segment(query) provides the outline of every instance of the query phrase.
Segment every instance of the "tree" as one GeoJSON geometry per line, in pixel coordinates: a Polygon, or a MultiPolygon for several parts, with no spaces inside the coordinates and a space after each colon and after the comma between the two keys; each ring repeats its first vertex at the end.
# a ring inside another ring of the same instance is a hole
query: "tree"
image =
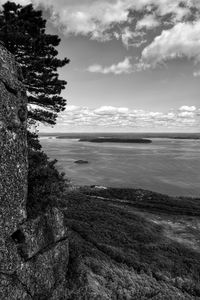
{"type": "MultiPolygon", "coordinates": [[[[0,13],[0,39],[8,50],[14,55],[22,70],[23,80],[27,91],[28,103],[33,105],[28,114],[30,126],[38,122],[41,122],[54,125],[56,121],[57,114],[65,109],[66,101],[59,95],[64,88],[67,82],[58,78],[57,69],[64,66],[70,62],[67,58],[61,59],[57,58],[58,54],[56,48],[60,42],[58,35],[50,35],[45,32],[46,22],[42,17],[42,12],[34,10],[33,5],[28,5],[23,7],[12,2],[7,2],[0,13]]],[[[67,182],[64,177],[64,173],[59,173],[55,166],[56,160],[50,161],[47,155],[42,151],[37,134],[32,132],[28,131],[27,137],[28,141],[28,158],[29,162],[28,179],[28,187],[27,210],[29,217],[35,217],[49,206],[59,205],[59,203],[62,198],[67,182]]]]}
{"type": "Polygon", "coordinates": [[[56,49],[60,42],[59,36],[45,33],[46,21],[42,17],[42,11],[34,10],[32,4],[26,6],[22,6],[12,2],[8,2],[3,5],[3,9],[0,13],[0,40],[4,43],[6,48],[14,55],[21,68],[25,86],[27,90],[28,103],[33,105],[29,110],[28,117],[31,124],[38,121],[52,125],[56,123],[57,114],[65,109],[66,104],[66,100],[60,95],[66,84],[66,81],[60,80],[57,71],[57,69],[64,66],[69,63],[69,58],[59,59],[58,56],[58,52],[56,49]]]}
{"type": "MultiPolygon", "coordinates": [[[[55,165],[58,160],[49,160],[48,156],[41,150],[40,144],[35,143],[33,144],[29,143],[28,152],[29,161],[28,180],[27,210],[28,217],[34,218],[41,214],[48,207],[56,206],[60,206],[62,202],[64,196],[64,192],[66,187],[69,182],[65,178],[65,174],[61,173],[57,170],[55,165]]],[[[38,141],[36,135],[36,139],[31,137],[30,141],[38,141]]],[[[31,132],[27,134],[32,134],[31,132]]]]}

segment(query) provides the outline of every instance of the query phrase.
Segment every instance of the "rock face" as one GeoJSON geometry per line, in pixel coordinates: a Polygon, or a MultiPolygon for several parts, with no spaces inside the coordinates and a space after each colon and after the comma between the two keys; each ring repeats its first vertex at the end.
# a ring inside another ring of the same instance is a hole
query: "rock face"
{"type": "Polygon", "coordinates": [[[19,269],[17,269],[17,277],[26,289],[33,299],[61,299],[65,296],[66,290],[65,281],[68,262],[68,233],[65,227],[62,213],[57,208],[47,209],[47,212],[43,215],[34,220],[28,220],[20,226],[14,238],[19,255],[23,259],[19,269]]]}
{"type": "Polygon", "coordinates": [[[55,208],[50,208],[41,216],[36,219],[27,219],[26,208],[27,182],[27,152],[26,135],[27,103],[26,94],[22,82],[22,77],[19,69],[12,55],[0,44],[0,299],[9,300],[49,299],[54,300],[66,299],[66,274],[68,262],[68,234],[65,226],[62,212],[55,208]]]}
{"type": "Polygon", "coordinates": [[[27,183],[27,157],[26,134],[26,117],[27,113],[25,92],[22,84],[20,81],[20,73],[11,54],[7,52],[5,48],[0,47],[0,179],[0,231],[1,236],[8,235],[14,232],[18,224],[24,220],[26,216],[25,212],[27,183]]]}
{"type": "Polygon", "coordinates": [[[24,221],[26,217],[26,210],[27,170],[27,157],[26,134],[26,99],[24,90],[20,78],[19,70],[11,54],[7,52],[4,47],[0,47],[0,275],[2,276],[1,281],[3,287],[5,281],[5,290],[2,286],[3,292],[6,292],[7,286],[6,274],[13,274],[20,262],[20,258],[18,256],[12,240],[11,236],[17,229],[18,225],[24,221]]]}

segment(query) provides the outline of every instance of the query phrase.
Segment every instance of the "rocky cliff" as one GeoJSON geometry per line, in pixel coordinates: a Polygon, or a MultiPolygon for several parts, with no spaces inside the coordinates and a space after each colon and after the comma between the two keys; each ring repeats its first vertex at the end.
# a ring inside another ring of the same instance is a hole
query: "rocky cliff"
{"type": "Polygon", "coordinates": [[[44,214],[36,219],[27,219],[26,208],[27,180],[27,151],[26,136],[27,114],[27,104],[26,93],[23,86],[20,69],[15,62],[14,57],[0,44],[0,299],[8,300],[25,299],[36,299],[40,300],[49,299],[54,300],[65,299],[66,287],[66,276],[68,261],[68,233],[64,223],[63,214],[56,208],[48,209],[44,214]]]}

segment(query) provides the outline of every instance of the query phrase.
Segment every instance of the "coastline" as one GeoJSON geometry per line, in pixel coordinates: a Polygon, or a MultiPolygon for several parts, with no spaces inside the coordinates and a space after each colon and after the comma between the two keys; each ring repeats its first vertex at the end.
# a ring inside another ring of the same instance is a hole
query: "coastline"
{"type": "Polygon", "coordinates": [[[133,198],[136,197],[137,201],[140,197],[140,200],[144,199],[148,199],[148,201],[152,200],[153,198],[158,200],[162,199],[164,201],[166,200],[171,202],[172,204],[172,201],[182,201],[182,204],[186,203],[186,202],[191,200],[193,205],[197,205],[196,209],[197,207],[198,214],[200,214],[200,193],[199,192],[199,196],[184,196],[182,195],[172,196],[166,193],[162,193],[154,191],[147,189],[139,188],[125,187],[127,186],[121,187],[115,187],[96,185],[82,185],[70,184],[69,182],[69,187],[67,188],[71,191],[80,191],[84,193],[89,195],[102,197],[102,199],[107,197],[109,198],[113,198],[122,199],[128,201],[133,198]],[[198,200],[199,203],[194,202],[198,200]]]}

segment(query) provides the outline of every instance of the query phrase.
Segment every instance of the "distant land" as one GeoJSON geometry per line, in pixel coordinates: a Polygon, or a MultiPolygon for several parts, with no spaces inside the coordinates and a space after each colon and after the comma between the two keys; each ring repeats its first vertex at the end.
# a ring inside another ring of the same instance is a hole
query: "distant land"
{"type": "Polygon", "coordinates": [[[189,136],[185,137],[177,136],[172,138],[175,139],[198,139],[196,140],[200,139],[200,137],[199,136],[193,137],[195,136],[189,136]]]}
{"type": "Polygon", "coordinates": [[[176,139],[195,140],[199,140],[200,138],[200,133],[132,133],[128,132],[116,133],[95,132],[91,133],[84,132],[70,133],[62,133],[56,132],[58,133],[39,133],[40,138],[41,137],[55,137],[61,139],[86,139],[107,138],[113,138],[134,139],[151,139],[155,138],[172,139],[176,139]]]}
{"type": "Polygon", "coordinates": [[[152,143],[152,141],[148,139],[141,138],[139,139],[123,138],[109,138],[105,137],[101,138],[97,137],[99,138],[90,139],[92,138],[83,138],[79,139],[79,142],[84,142],[101,143],[109,143],[107,142],[112,143],[152,143]]]}

